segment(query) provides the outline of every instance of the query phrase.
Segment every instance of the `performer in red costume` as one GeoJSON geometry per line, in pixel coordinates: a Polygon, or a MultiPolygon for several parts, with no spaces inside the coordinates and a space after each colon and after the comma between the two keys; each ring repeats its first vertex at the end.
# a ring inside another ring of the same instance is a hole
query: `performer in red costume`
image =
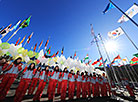
{"type": "MultiPolygon", "coordinates": [[[[61,94],[61,90],[62,82],[62,78],[61,76],[58,80],[58,81],[57,94],[60,95],[61,94]]],[[[63,72],[61,71],[60,71],[61,73],[63,72]]]]}
{"type": "Polygon", "coordinates": [[[87,97],[86,94],[86,85],[87,87],[86,80],[86,74],[85,76],[83,72],[81,73],[82,77],[82,98],[86,98],[87,97]]]}
{"type": "Polygon", "coordinates": [[[8,63],[5,57],[1,57],[0,60],[0,79],[1,81],[4,75],[4,73],[3,73],[6,69],[9,64],[8,63]]]}
{"type": "Polygon", "coordinates": [[[86,90],[88,97],[91,97],[91,76],[87,74],[89,73],[87,71],[86,73],[87,77],[86,78],[86,87],[87,89],[86,90]]]}
{"type": "Polygon", "coordinates": [[[38,87],[36,92],[33,98],[33,101],[35,102],[39,102],[42,95],[42,93],[45,87],[47,82],[48,82],[48,77],[50,74],[49,70],[49,66],[46,66],[45,69],[42,70],[40,74],[40,79],[38,87]]]}
{"type": "Polygon", "coordinates": [[[69,74],[67,68],[64,68],[64,70],[62,74],[62,80],[61,93],[61,101],[64,101],[66,97],[66,93],[68,80],[69,74]]]}
{"type": "Polygon", "coordinates": [[[57,85],[58,80],[61,75],[61,73],[59,71],[59,67],[57,65],[54,69],[54,70],[51,74],[50,82],[49,85],[50,83],[49,89],[48,98],[50,102],[54,100],[53,99],[55,95],[56,83],[57,85]]]}
{"type": "Polygon", "coordinates": [[[19,72],[20,70],[21,72],[22,66],[22,62],[21,64],[22,58],[20,57],[18,57],[14,62],[7,66],[9,67],[6,68],[6,72],[7,71],[3,77],[2,82],[0,84],[0,100],[6,99],[5,98],[7,94],[10,89],[10,88],[17,76],[19,72]]]}
{"type": "Polygon", "coordinates": [[[97,74],[93,73],[93,77],[91,78],[92,88],[93,97],[94,97],[98,96],[96,94],[97,89],[96,91],[96,75],[97,74]]]}
{"type": "Polygon", "coordinates": [[[100,74],[99,77],[99,85],[100,91],[102,98],[104,95],[104,90],[103,79],[100,74]]]}
{"type": "Polygon", "coordinates": [[[38,80],[39,82],[39,77],[41,68],[42,67],[38,66],[37,71],[35,68],[35,74],[32,79],[28,92],[28,95],[32,95],[36,87],[38,80]]]}
{"type": "Polygon", "coordinates": [[[19,85],[16,90],[14,100],[14,102],[21,102],[25,94],[30,83],[32,78],[35,73],[35,69],[34,71],[35,67],[35,63],[31,63],[28,68],[27,66],[26,66],[23,72],[23,75],[20,81],[19,85]]]}
{"type": "Polygon", "coordinates": [[[77,89],[77,99],[81,98],[80,97],[82,85],[82,76],[81,76],[79,71],[77,71],[76,79],[77,89]]]}
{"type": "Polygon", "coordinates": [[[104,72],[102,77],[103,81],[103,95],[106,96],[107,96],[107,79],[105,75],[105,74],[104,72]]]}
{"type": "Polygon", "coordinates": [[[75,75],[72,69],[69,74],[69,82],[68,91],[69,99],[72,100],[74,96],[75,86],[75,75]]]}

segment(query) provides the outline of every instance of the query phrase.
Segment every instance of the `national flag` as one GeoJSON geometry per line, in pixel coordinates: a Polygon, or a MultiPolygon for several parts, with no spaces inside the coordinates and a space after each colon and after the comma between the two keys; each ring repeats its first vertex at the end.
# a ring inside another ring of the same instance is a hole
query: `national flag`
{"type": "Polygon", "coordinates": [[[19,44],[19,45],[23,43],[26,37],[26,35],[25,35],[19,44]]]}
{"type": "Polygon", "coordinates": [[[138,57],[138,53],[134,54],[133,55],[133,56],[138,57]]]}
{"type": "Polygon", "coordinates": [[[37,42],[34,47],[33,51],[35,51],[37,46],[37,42]]]}
{"type": "Polygon", "coordinates": [[[28,36],[27,43],[29,43],[32,36],[33,36],[33,31],[29,37],[28,36]]]}
{"type": "Polygon", "coordinates": [[[63,55],[64,48],[63,46],[61,53],[63,55]]]}
{"type": "Polygon", "coordinates": [[[119,55],[115,57],[114,60],[119,59],[121,59],[120,55],[119,55]]]}
{"type": "Polygon", "coordinates": [[[2,30],[0,32],[1,35],[4,36],[8,33],[9,33],[10,29],[10,28],[12,24],[9,25],[2,30]]]}
{"type": "Polygon", "coordinates": [[[131,60],[131,61],[136,62],[138,61],[138,57],[133,57],[131,60]]]}
{"type": "Polygon", "coordinates": [[[55,53],[50,57],[55,57],[56,56],[55,53]]]}
{"type": "Polygon", "coordinates": [[[19,36],[19,39],[16,41],[15,46],[17,46],[19,42],[20,38],[19,36]]]}
{"type": "Polygon", "coordinates": [[[91,64],[94,65],[101,61],[102,60],[102,56],[100,59],[98,59],[91,64]]]}
{"type": "MultiPolygon", "coordinates": [[[[134,5],[128,9],[125,13],[127,15],[131,18],[137,14],[138,12],[138,8],[137,4],[134,3],[134,5]]],[[[119,18],[118,22],[121,23],[125,22],[129,20],[129,18],[124,15],[122,15],[120,19],[119,18]]]]}
{"type": "Polygon", "coordinates": [[[11,31],[17,29],[17,28],[19,25],[21,21],[20,19],[10,30],[11,31]]]}
{"type": "Polygon", "coordinates": [[[108,32],[108,34],[109,38],[114,39],[118,37],[123,34],[124,34],[124,32],[122,28],[120,27],[112,31],[108,32]]]}
{"type": "Polygon", "coordinates": [[[119,62],[120,66],[124,65],[125,63],[126,65],[128,60],[129,59],[125,58],[123,59],[119,62]]]}
{"type": "Polygon", "coordinates": [[[51,45],[47,51],[47,54],[50,54],[51,52],[51,45]]]}
{"type": "Polygon", "coordinates": [[[30,22],[31,16],[30,16],[22,22],[19,27],[22,28],[24,28],[28,26],[30,22]]]}
{"type": "Polygon", "coordinates": [[[73,60],[76,56],[76,50],[73,57],[73,60]]]}
{"type": "Polygon", "coordinates": [[[43,41],[43,39],[39,45],[39,50],[42,45],[43,41]]]}
{"type": "Polygon", "coordinates": [[[85,58],[85,60],[89,59],[88,53],[85,58]]]}
{"type": "MultiPolygon", "coordinates": [[[[103,66],[103,63],[101,62],[100,61],[99,67],[103,66]]],[[[104,60],[104,65],[107,61],[107,60],[107,59],[104,60]]]]}
{"type": "Polygon", "coordinates": [[[55,55],[56,57],[59,53],[59,52],[58,50],[55,55]]]}
{"type": "Polygon", "coordinates": [[[49,42],[49,38],[46,42],[45,47],[45,51],[49,42]]]}
{"type": "Polygon", "coordinates": [[[106,13],[111,9],[116,7],[111,3],[109,3],[103,12],[104,15],[106,13]]]}

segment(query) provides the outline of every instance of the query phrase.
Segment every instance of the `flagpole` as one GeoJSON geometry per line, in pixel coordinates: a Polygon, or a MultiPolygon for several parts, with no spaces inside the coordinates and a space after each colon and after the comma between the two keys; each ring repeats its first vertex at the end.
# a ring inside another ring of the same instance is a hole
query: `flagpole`
{"type": "MultiPolygon", "coordinates": [[[[129,68],[132,69],[133,72],[132,72],[132,75],[133,75],[133,73],[134,73],[137,78],[138,78],[138,76],[137,73],[135,72],[134,67],[130,65],[130,63],[129,63],[130,61],[129,60],[128,57],[126,56],[127,59],[127,62],[130,66],[129,68]],[[131,67],[131,68],[130,67],[131,67]]],[[[137,83],[137,81],[135,77],[134,78],[137,83]]]]}
{"type": "MultiPolygon", "coordinates": [[[[128,71],[127,67],[125,66],[124,62],[122,62],[125,69],[131,81],[132,82],[133,82],[132,84],[134,84],[132,85],[136,87],[133,81],[131,77],[129,72],[128,71]]],[[[122,60],[122,59],[121,58],[121,60],[122,60]]]]}
{"type": "MultiPolygon", "coordinates": [[[[10,36],[10,38],[5,42],[7,42],[19,31],[20,27],[10,36]]],[[[22,25],[21,24],[21,26],[22,26],[22,25]]]]}
{"type": "Polygon", "coordinates": [[[122,28],[120,25],[120,29],[121,28],[128,39],[136,49],[137,51],[138,49],[138,47],[136,45],[131,39],[128,35],[122,28]]]}
{"type": "Polygon", "coordinates": [[[115,7],[127,17],[132,23],[138,27],[138,24],[131,18],[124,12],[114,3],[110,0],[109,0],[115,7]]]}
{"type": "MultiPolygon", "coordinates": [[[[108,59],[110,63],[112,63],[109,56],[104,43],[101,35],[99,34],[101,33],[98,34],[103,45],[105,51],[108,59]]],[[[115,73],[115,71],[112,65],[111,64],[112,71],[113,69],[113,73],[115,77],[115,78],[119,85],[120,85],[120,83],[115,73]]]]}
{"type": "MultiPolygon", "coordinates": [[[[99,53],[102,58],[102,62],[104,67],[105,72],[107,73],[107,77],[110,87],[111,88],[112,88],[111,81],[108,75],[107,68],[106,70],[105,64],[103,59],[102,54],[100,50],[98,42],[96,37],[94,33],[91,32],[91,33],[93,36],[96,42],[96,47],[97,45],[98,51],[99,53]]],[[[90,24],[90,25],[92,29],[92,24],[90,24]]],[[[114,92],[112,91],[111,89],[112,93],[114,92]]],[[[113,94],[112,94],[113,96],[115,95],[113,94]]]]}

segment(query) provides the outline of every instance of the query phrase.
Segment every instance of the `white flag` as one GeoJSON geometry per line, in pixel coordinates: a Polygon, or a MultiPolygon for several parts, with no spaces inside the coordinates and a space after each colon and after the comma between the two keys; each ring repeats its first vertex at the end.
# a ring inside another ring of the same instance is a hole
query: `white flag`
{"type": "Polygon", "coordinates": [[[118,28],[110,32],[108,32],[109,39],[110,38],[115,39],[116,38],[123,34],[124,34],[124,32],[121,27],[118,28]]]}
{"type": "MultiPolygon", "coordinates": [[[[138,7],[135,3],[131,8],[128,9],[125,13],[131,18],[138,13],[138,7]]],[[[118,24],[119,23],[125,22],[129,20],[125,15],[121,15],[123,16],[118,20],[118,24]]]]}

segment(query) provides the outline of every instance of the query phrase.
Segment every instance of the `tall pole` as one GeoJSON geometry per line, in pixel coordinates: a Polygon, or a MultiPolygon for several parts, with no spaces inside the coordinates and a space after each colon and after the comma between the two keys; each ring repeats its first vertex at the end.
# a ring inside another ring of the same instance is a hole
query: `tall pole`
{"type": "MultiPolygon", "coordinates": [[[[132,69],[132,75],[133,75],[137,77],[138,80],[138,76],[133,67],[134,66],[131,66],[129,62],[130,62],[128,58],[127,57],[126,55],[127,61],[128,65],[129,63],[129,68],[132,69]],[[135,74],[136,75],[134,75],[134,74],[135,74]]],[[[137,82],[136,78],[134,77],[135,81],[137,82]]]]}
{"type": "MultiPolygon", "coordinates": [[[[110,63],[112,63],[109,56],[104,43],[100,34],[98,34],[103,45],[105,51],[108,59],[110,63]]],[[[120,87],[120,83],[118,79],[116,73],[115,75],[115,71],[112,65],[111,64],[112,71],[113,69],[113,73],[115,77],[115,78],[119,85],[120,87]]]]}
{"type": "Polygon", "coordinates": [[[132,41],[131,39],[128,35],[123,29],[120,25],[120,29],[121,28],[128,39],[136,49],[137,51],[138,49],[138,48],[134,42],[133,43],[133,39],[132,41]]]}
{"type": "Polygon", "coordinates": [[[5,42],[7,42],[19,31],[20,27],[10,36],[10,38],[5,42]]]}
{"type": "MultiPolygon", "coordinates": [[[[105,66],[105,65],[102,54],[100,50],[98,42],[96,37],[94,33],[94,30],[93,32],[91,31],[91,33],[93,36],[96,42],[96,47],[97,45],[98,51],[99,52],[101,59],[102,57],[102,61],[104,68],[105,72],[107,73],[107,77],[110,87],[112,88],[111,82],[109,77],[108,74],[107,70],[105,66]]],[[[93,29],[92,26],[92,24],[90,24],[91,28],[91,30],[93,29]]],[[[113,91],[112,92],[113,94],[113,91]]],[[[114,97],[114,94],[113,95],[114,97]]]]}
{"type": "Polygon", "coordinates": [[[138,27],[138,24],[131,18],[124,12],[114,3],[110,0],[109,0],[115,7],[127,17],[132,23],[138,27]]]}

